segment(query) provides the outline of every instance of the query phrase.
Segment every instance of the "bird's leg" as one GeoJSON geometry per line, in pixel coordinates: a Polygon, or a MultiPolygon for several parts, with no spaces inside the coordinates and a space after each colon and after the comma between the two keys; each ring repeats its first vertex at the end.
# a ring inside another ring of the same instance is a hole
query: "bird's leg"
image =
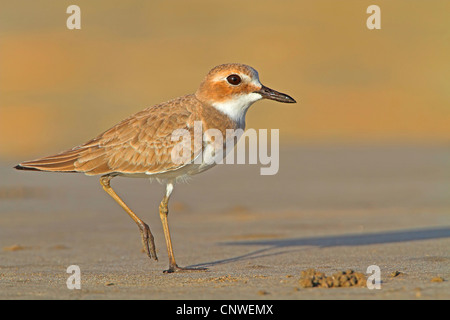
{"type": "Polygon", "coordinates": [[[164,197],[160,204],[159,209],[160,217],[162,222],[165,238],[168,253],[169,259],[169,269],[164,272],[168,272],[166,273],[174,272],[176,268],[178,268],[177,264],[176,264],[174,255],[173,250],[168,223],[168,201],[169,197],[165,196],[164,197]]]}
{"type": "Polygon", "coordinates": [[[106,192],[120,205],[137,224],[141,233],[143,247],[145,251],[149,258],[154,258],[152,259],[158,260],[157,256],[154,242],[154,238],[150,230],[149,226],[136,215],[123,201],[115,192],[110,185],[110,181],[112,177],[108,175],[100,177],[100,182],[106,192]]]}
{"type": "Polygon", "coordinates": [[[164,273],[170,273],[182,271],[193,271],[206,270],[206,268],[199,268],[179,267],[176,263],[174,255],[173,250],[169,228],[168,223],[168,202],[173,189],[173,183],[168,183],[166,187],[166,194],[162,200],[159,207],[159,212],[163,227],[166,243],[169,259],[169,269],[164,271],[164,273]]]}

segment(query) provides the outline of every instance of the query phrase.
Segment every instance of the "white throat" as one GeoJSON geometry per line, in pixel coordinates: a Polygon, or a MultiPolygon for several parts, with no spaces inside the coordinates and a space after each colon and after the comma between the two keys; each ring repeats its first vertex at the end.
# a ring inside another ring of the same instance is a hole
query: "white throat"
{"type": "Polygon", "coordinates": [[[248,109],[253,103],[263,98],[259,93],[254,92],[247,94],[238,96],[225,102],[219,103],[214,103],[212,104],[215,108],[228,116],[237,123],[240,128],[245,129],[245,116],[248,109]]]}

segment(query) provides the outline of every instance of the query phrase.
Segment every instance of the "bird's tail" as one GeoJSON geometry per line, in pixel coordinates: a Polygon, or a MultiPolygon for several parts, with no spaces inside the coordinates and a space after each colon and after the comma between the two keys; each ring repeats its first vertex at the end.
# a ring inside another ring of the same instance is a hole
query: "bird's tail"
{"type": "Polygon", "coordinates": [[[71,149],[58,154],[34,160],[22,162],[13,168],[20,170],[42,171],[57,172],[78,172],[75,167],[75,162],[79,159],[80,155],[80,149],[71,149]]]}

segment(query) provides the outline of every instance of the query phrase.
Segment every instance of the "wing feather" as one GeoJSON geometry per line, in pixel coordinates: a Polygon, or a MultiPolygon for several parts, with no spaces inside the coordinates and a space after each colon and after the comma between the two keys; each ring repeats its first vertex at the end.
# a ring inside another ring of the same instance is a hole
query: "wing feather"
{"type": "MultiPolygon", "coordinates": [[[[81,172],[91,175],[117,173],[146,173],[150,174],[175,170],[184,164],[174,163],[171,158],[172,150],[180,141],[172,141],[172,132],[177,129],[185,129],[190,135],[192,141],[194,137],[193,124],[199,115],[198,111],[201,107],[200,103],[192,94],[168,102],[145,109],[131,116],[84,144],[58,154],[31,161],[24,162],[17,166],[18,169],[64,172],[81,172]]],[[[196,148],[192,148],[189,157],[192,161],[201,150],[201,146],[196,148]]]]}

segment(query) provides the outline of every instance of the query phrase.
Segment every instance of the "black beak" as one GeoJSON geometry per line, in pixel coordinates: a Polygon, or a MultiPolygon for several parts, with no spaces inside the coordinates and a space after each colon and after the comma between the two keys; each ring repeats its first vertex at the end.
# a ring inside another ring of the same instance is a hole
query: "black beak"
{"type": "Polygon", "coordinates": [[[293,98],[286,94],[278,92],[263,85],[262,85],[261,89],[255,92],[261,94],[262,97],[267,99],[274,100],[279,102],[288,103],[296,103],[296,102],[293,98]]]}

